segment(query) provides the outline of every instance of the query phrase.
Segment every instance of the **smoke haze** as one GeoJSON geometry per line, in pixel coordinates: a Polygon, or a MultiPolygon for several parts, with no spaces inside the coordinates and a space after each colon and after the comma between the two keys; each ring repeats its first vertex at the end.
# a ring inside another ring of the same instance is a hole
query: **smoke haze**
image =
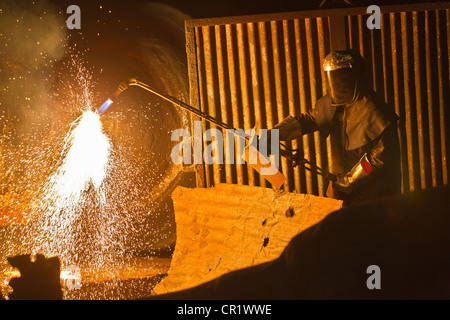
{"type": "Polygon", "coordinates": [[[66,55],[67,43],[67,31],[65,23],[65,13],[57,10],[54,6],[46,1],[0,1],[0,107],[3,125],[5,121],[15,121],[14,126],[18,131],[19,136],[27,135],[34,127],[49,123],[45,120],[51,112],[52,86],[52,76],[55,64],[66,55]]]}

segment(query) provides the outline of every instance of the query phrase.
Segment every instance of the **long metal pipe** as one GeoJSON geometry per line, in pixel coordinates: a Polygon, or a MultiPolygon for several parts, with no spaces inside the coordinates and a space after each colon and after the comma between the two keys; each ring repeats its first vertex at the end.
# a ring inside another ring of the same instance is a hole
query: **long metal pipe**
{"type": "MultiPolygon", "coordinates": [[[[121,93],[131,86],[137,86],[142,88],[190,112],[209,122],[210,122],[226,130],[232,130],[233,134],[249,140],[251,136],[241,132],[241,130],[237,130],[225,123],[220,121],[206,113],[199,110],[155,88],[134,78],[131,78],[120,83],[117,90],[115,92],[112,99],[107,99],[112,103],[117,97],[121,93]]],[[[294,151],[284,144],[280,142],[280,146],[283,147],[281,154],[286,158],[294,162],[294,165],[303,165],[307,170],[316,169],[319,174],[329,178],[334,179],[334,177],[324,170],[303,157],[303,153],[294,151]]]]}
{"type": "MultiPolygon", "coordinates": [[[[118,91],[116,91],[115,96],[116,97],[130,86],[137,86],[142,88],[153,93],[158,96],[198,116],[203,119],[220,127],[224,129],[234,129],[234,128],[225,123],[218,120],[210,115],[195,108],[169,95],[134,78],[131,78],[126,81],[122,82],[119,86],[118,91]]],[[[245,135],[244,138],[249,136],[245,135]]]]}

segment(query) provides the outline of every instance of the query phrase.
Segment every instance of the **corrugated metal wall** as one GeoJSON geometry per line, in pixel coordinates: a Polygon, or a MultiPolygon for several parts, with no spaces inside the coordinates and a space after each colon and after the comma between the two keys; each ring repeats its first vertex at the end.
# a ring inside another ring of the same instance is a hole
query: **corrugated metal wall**
{"type": "MultiPolygon", "coordinates": [[[[393,105],[401,119],[399,130],[402,148],[403,191],[448,184],[448,171],[446,137],[449,125],[445,115],[449,100],[449,73],[450,2],[433,4],[381,7],[381,29],[370,30],[366,25],[367,15],[366,8],[323,10],[196,20],[186,21],[186,32],[190,85],[191,104],[236,128],[249,129],[258,124],[260,128],[271,128],[289,114],[296,115],[309,110],[326,90],[321,67],[322,60],[331,49],[353,48],[359,50],[368,63],[374,89],[393,105]]],[[[198,186],[210,186],[220,182],[254,185],[269,186],[254,170],[244,164],[198,165],[198,186]]],[[[280,166],[287,179],[286,190],[319,195],[323,195],[325,187],[322,177],[301,167],[294,168],[283,158],[280,166]]],[[[315,132],[293,142],[292,148],[304,148],[305,156],[318,166],[326,168],[330,165],[329,141],[315,132]]],[[[208,123],[203,123],[203,131],[211,127],[208,123]]],[[[225,151],[225,161],[230,155],[225,151]]]]}

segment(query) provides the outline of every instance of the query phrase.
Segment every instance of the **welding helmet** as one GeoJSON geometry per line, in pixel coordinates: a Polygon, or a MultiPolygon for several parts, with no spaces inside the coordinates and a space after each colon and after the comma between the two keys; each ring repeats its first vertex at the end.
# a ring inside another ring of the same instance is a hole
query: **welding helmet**
{"type": "Polygon", "coordinates": [[[347,51],[333,51],[325,57],[323,64],[323,68],[327,85],[328,91],[331,97],[331,102],[334,106],[349,104],[356,100],[359,91],[357,91],[359,74],[358,65],[354,59],[354,55],[347,51]]]}

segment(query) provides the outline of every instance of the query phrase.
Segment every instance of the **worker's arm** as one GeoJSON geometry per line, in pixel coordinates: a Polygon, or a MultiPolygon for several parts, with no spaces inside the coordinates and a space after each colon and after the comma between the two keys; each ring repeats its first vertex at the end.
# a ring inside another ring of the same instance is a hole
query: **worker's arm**
{"type": "Polygon", "coordinates": [[[309,110],[308,112],[301,114],[295,117],[298,121],[300,124],[301,129],[302,127],[302,135],[311,133],[319,130],[319,127],[317,126],[315,116],[314,117],[315,110],[313,109],[314,110],[309,110]]]}
{"type": "MultiPolygon", "coordinates": [[[[267,141],[272,141],[272,130],[278,130],[278,134],[279,140],[287,142],[313,132],[318,131],[325,137],[330,133],[331,124],[336,108],[331,106],[331,101],[328,93],[316,102],[314,108],[306,112],[296,116],[290,115],[284,119],[267,132],[267,141]]],[[[290,156],[290,150],[287,154],[283,154],[283,148],[280,148],[281,156],[290,156]]],[[[267,151],[271,153],[270,143],[269,145],[267,151]]],[[[260,140],[264,143],[264,139],[260,140]]]]}
{"type": "Polygon", "coordinates": [[[315,120],[312,112],[308,112],[297,116],[290,115],[274,126],[271,130],[277,129],[279,134],[279,139],[282,141],[290,141],[297,138],[302,136],[302,135],[316,131],[318,129],[315,123],[315,120]]]}
{"type": "Polygon", "coordinates": [[[326,94],[317,101],[313,109],[299,115],[295,116],[290,115],[282,121],[276,125],[273,129],[278,129],[280,140],[285,141],[289,141],[300,137],[303,135],[318,131],[325,137],[330,133],[331,123],[337,108],[331,106],[331,100],[329,94],[326,94]]]}
{"type": "Polygon", "coordinates": [[[395,165],[393,155],[397,152],[395,144],[396,125],[390,124],[377,139],[372,142],[371,147],[354,166],[348,173],[339,176],[337,180],[333,183],[333,187],[345,193],[351,194],[356,188],[360,188],[371,181],[380,174],[395,174],[395,165]]]}
{"type": "MultiPolygon", "coordinates": [[[[271,146],[272,141],[272,137],[274,130],[278,130],[278,137],[279,141],[289,142],[290,141],[298,138],[305,134],[318,130],[313,114],[313,112],[308,112],[298,116],[294,116],[290,115],[284,119],[270,130],[267,132],[267,136],[261,138],[260,143],[266,143],[268,152],[269,154],[272,153],[271,146]]],[[[279,151],[281,156],[286,157],[292,156],[291,151],[287,150],[283,147],[280,147],[279,151]]]]}

